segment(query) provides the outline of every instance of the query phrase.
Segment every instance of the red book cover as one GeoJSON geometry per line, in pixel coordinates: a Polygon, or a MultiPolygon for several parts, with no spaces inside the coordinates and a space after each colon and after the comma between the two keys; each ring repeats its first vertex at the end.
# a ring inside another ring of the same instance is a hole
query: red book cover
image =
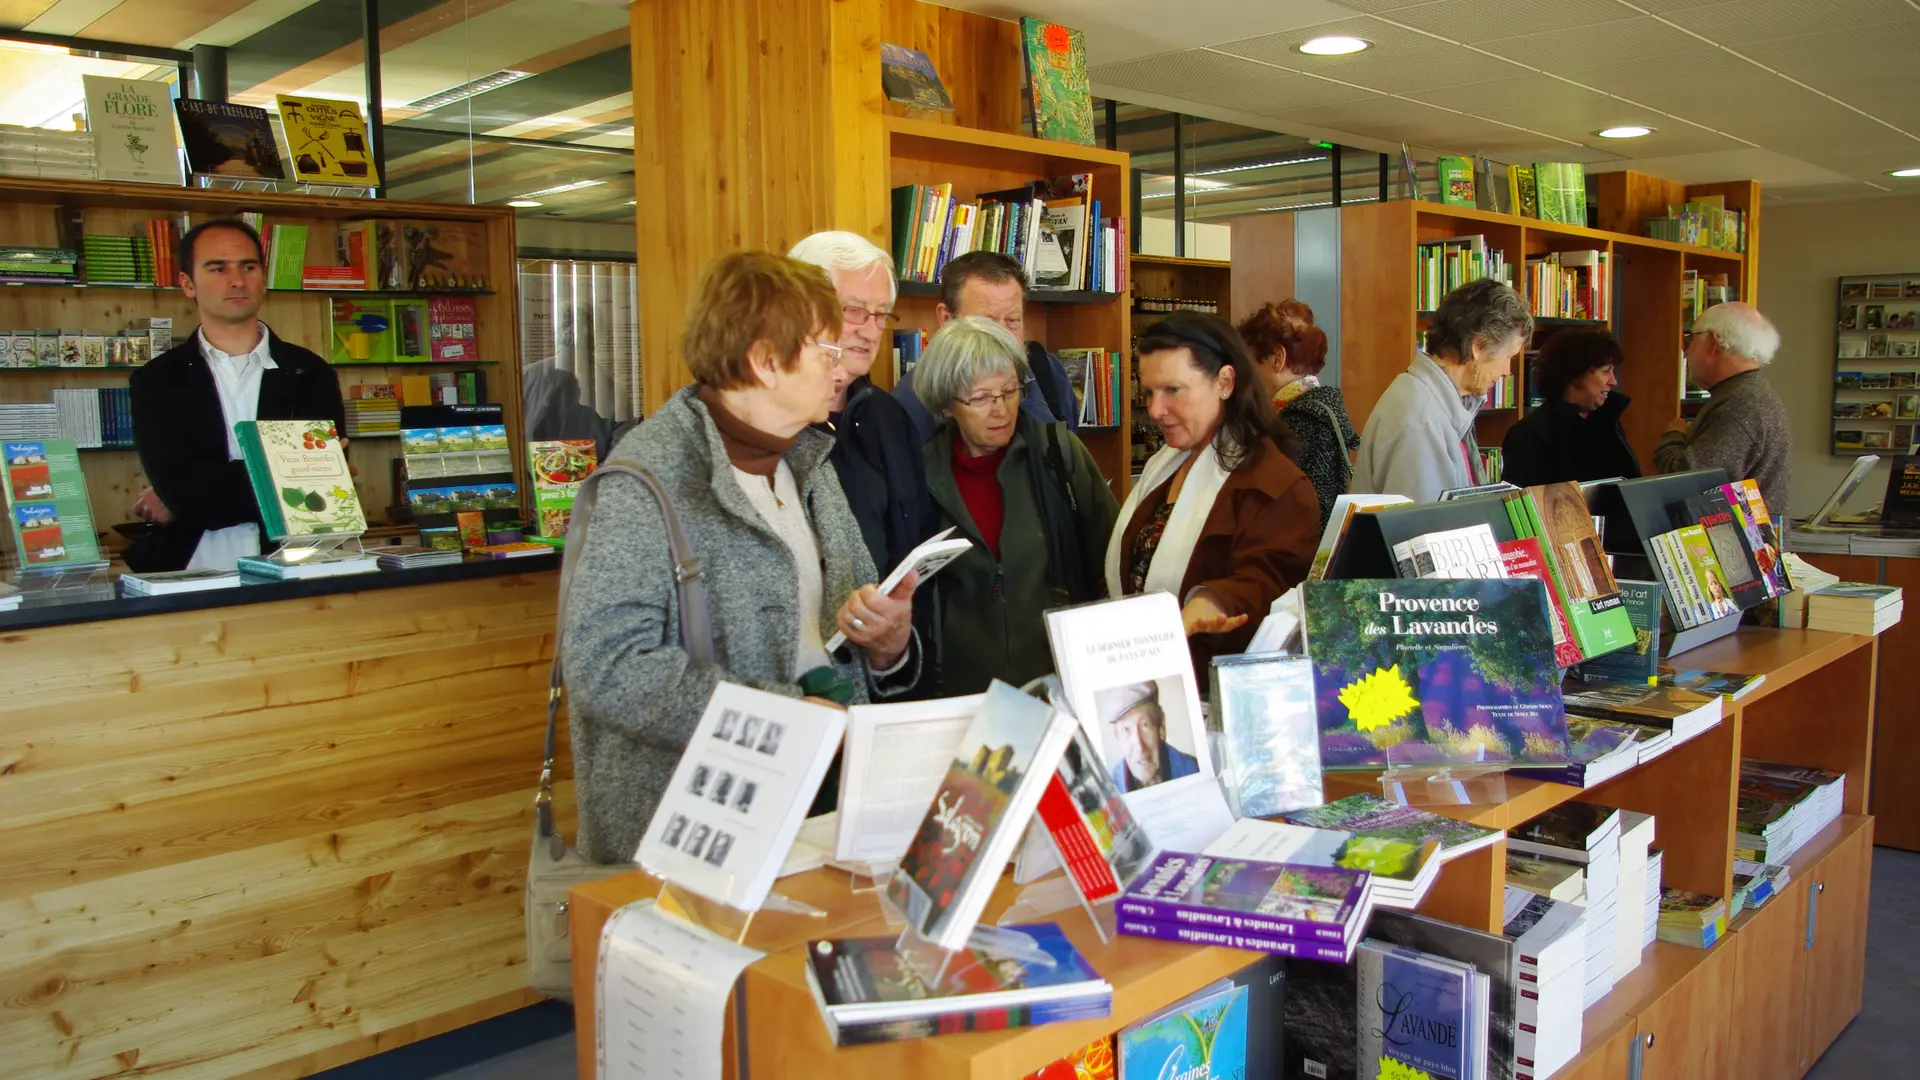
{"type": "Polygon", "coordinates": [[[1552,629],[1556,662],[1562,669],[1578,663],[1584,658],[1570,631],[1561,596],[1556,593],[1551,575],[1546,570],[1538,540],[1533,537],[1514,541],[1500,541],[1498,545],[1504,567],[1509,577],[1532,576],[1543,581],[1550,601],[1552,629]]]}
{"type": "Polygon", "coordinates": [[[430,361],[446,363],[471,363],[479,359],[477,351],[477,303],[472,296],[435,296],[428,300],[430,335],[430,361]]]}
{"type": "Polygon", "coordinates": [[[1064,783],[1057,775],[1048,786],[1039,803],[1039,814],[1052,836],[1056,848],[1083,897],[1091,902],[1116,894],[1119,890],[1111,868],[1106,862],[1088,829],[1076,810],[1064,783]]]}

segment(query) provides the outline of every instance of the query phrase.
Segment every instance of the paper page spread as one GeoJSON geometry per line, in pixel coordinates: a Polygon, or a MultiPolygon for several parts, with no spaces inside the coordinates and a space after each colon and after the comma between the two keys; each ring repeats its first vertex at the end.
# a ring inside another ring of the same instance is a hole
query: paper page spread
{"type": "Polygon", "coordinates": [[[896,863],[904,856],[985,694],[892,705],[854,706],[848,710],[846,740],[842,763],[837,835],[833,848],[835,860],[871,863],[896,863]]]}
{"type": "Polygon", "coordinates": [[[600,1080],[661,1080],[720,1080],[726,1008],[729,993],[743,970],[764,955],[660,911],[650,899],[617,910],[602,931],[596,1001],[596,1056],[600,1080]]]}
{"type": "Polygon", "coordinates": [[[757,910],[771,887],[842,737],[846,716],[841,710],[723,682],[715,689],[635,854],[635,861],[652,874],[681,885],[702,896],[740,910],[757,910]]]}

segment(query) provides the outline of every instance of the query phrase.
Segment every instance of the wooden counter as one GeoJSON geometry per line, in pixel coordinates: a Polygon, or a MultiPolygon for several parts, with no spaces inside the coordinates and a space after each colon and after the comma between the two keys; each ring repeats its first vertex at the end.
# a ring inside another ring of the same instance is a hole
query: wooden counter
{"type": "MultiPolygon", "coordinates": [[[[557,578],[548,566],[485,577],[0,632],[0,1002],[0,1077],[66,1078],[147,1075],[189,1078],[302,1076],[535,1002],[523,979],[522,892],[540,755],[557,578]]],[[[565,757],[557,800],[572,831],[570,758],[565,757]]]]}
{"type": "MultiPolygon", "coordinates": [[[[1749,629],[1685,655],[1690,665],[1768,674],[1767,681],[1714,729],[1607,783],[1586,791],[1556,784],[1510,780],[1506,803],[1441,809],[1463,819],[1503,828],[1573,798],[1655,813],[1657,846],[1666,852],[1666,884],[1722,896],[1729,892],[1739,760],[1745,755],[1846,770],[1846,817],[1794,859],[1795,882],[1824,873],[1831,854],[1836,870],[1828,910],[1861,914],[1821,939],[1822,979],[1798,978],[1783,992],[1776,981],[1754,980],[1754,991],[1769,990],[1778,1009],[1791,1008],[1795,1035],[1779,1051],[1794,1061],[1815,1042],[1821,1050],[1858,1010],[1864,951],[1864,906],[1870,865],[1856,854],[1872,837],[1872,820],[1862,816],[1869,791],[1873,704],[1874,639],[1815,631],[1749,629]],[[1799,1026],[1807,1001],[1815,1003],[1803,1037],[1799,1026]]],[[[827,868],[784,880],[778,888],[828,912],[822,920],[761,914],[746,943],[771,954],[743,975],[749,1074],[755,1077],[882,1076],[983,1079],[1021,1076],[1258,959],[1259,954],[1125,937],[1101,945],[1084,915],[1066,911],[1054,916],[1075,945],[1116,990],[1109,1018],[838,1049],[832,1046],[803,977],[801,945],[810,938],[889,934],[874,897],[850,893],[846,874],[827,868]]],[[[1733,1047],[1725,1010],[1739,1016],[1728,944],[1706,952],[1658,942],[1641,967],[1588,1013],[1585,1054],[1564,1074],[1586,1080],[1622,1080],[1610,1063],[1624,1059],[1630,1040],[1657,1032],[1669,1047],[1662,1077],[1718,1076],[1733,1047]],[[1689,1010],[1708,1010],[1720,1020],[1701,1028],[1689,1010]]],[[[571,910],[580,1077],[594,1074],[594,968],[600,931],[615,908],[656,892],[654,880],[635,871],[574,890],[571,910]]],[[[1496,929],[1505,862],[1501,845],[1446,864],[1420,912],[1466,925],[1496,929]]],[[[1369,787],[1364,777],[1329,776],[1329,797],[1369,787]]],[[[986,911],[990,922],[1018,893],[1008,879],[986,911]]],[[[1777,934],[1783,916],[1763,924],[1777,934]]]]}

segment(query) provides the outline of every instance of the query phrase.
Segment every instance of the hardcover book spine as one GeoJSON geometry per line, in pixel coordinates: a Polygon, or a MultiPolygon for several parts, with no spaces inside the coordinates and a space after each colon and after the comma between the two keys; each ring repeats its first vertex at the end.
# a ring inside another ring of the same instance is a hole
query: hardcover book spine
{"type": "Polygon", "coordinates": [[[1331,942],[1336,949],[1343,945],[1345,925],[1303,921],[1268,915],[1253,915],[1235,911],[1211,909],[1172,901],[1143,899],[1129,894],[1116,902],[1116,911],[1122,917],[1144,922],[1188,928],[1209,933],[1246,933],[1258,936],[1281,937],[1298,941],[1331,942]]]}
{"type": "Polygon", "coordinates": [[[1334,963],[1345,963],[1349,957],[1340,946],[1278,937],[1236,933],[1148,920],[1123,918],[1118,923],[1119,933],[1198,945],[1213,946],[1265,952],[1292,957],[1334,963]]]}

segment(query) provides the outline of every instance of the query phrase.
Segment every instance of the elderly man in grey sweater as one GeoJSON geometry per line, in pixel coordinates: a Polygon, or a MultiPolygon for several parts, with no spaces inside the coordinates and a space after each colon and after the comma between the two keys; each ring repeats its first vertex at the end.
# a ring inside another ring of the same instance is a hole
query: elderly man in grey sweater
{"type": "Polygon", "coordinates": [[[1662,437],[1653,457],[1659,473],[1675,473],[1719,467],[1733,480],[1754,478],[1774,519],[1787,520],[1790,488],[1790,434],[1786,408],[1760,369],[1771,362],[1781,342],[1778,330],[1751,304],[1732,302],[1710,308],[1696,319],[1685,348],[1691,374],[1712,395],[1691,424],[1677,418],[1662,437]]]}

